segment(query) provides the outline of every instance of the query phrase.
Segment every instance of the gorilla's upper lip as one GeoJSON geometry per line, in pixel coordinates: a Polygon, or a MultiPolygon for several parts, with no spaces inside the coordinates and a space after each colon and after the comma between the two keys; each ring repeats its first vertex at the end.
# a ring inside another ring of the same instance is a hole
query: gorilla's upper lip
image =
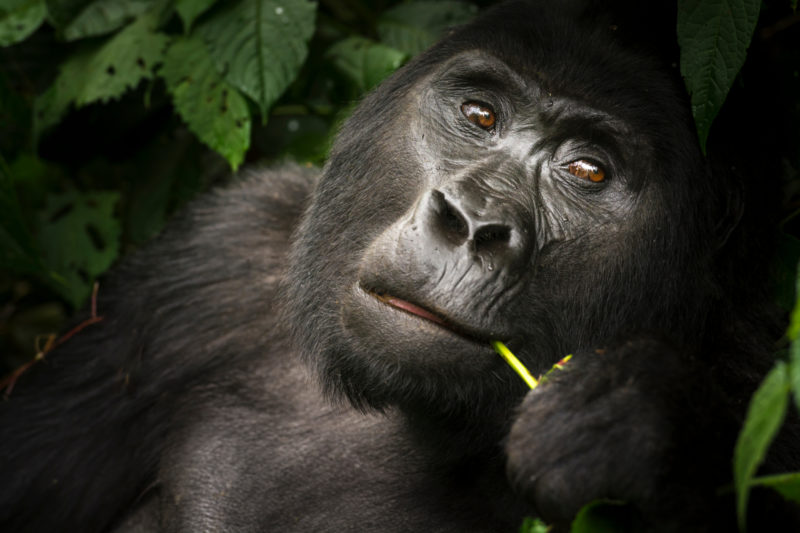
{"type": "Polygon", "coordinates": [[[394,308],[416,316],[433,323],[459,336],[481,344],[488,344],[492,338],[482,332],[470,327],[458,324],[436,312],[411,301],[392,294],[385,290],[376,288],[368,287],[359,284],[360,288],[373,297],[385,304],[394,308]]]}

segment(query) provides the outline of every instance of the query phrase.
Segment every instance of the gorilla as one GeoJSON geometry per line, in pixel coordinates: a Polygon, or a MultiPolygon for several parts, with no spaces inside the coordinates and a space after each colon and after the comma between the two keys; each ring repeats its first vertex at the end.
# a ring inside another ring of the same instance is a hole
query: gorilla
{"type": "MultiPolygon", "coordinates": [[[[635,40],[650,30],[645,24],[626,25],[578,2],[505,2],[451,33],[369,94],[342,127],[323,172],[289,166],[254,172],[196,201],[153,242],[124,260],[100,283],[96,321],[65,340],[23,375],[0,409],[0,530],[25,532],[374,531],[515,532],[525,516],[539,516],[563,531],[582,506],[599,499],[627,502],[627,518],[640,531],[731,531],[735,515],[729,490],[732,450],[750,395],[773,362],[772,349],[780,332],[763,285],[770,241],[764,223],[765,188],[703,158],[677,71],[635,40]],[[490,346],[500,339],[537,375],[568,354],[575,355],[566,367],[531,392],[490,346]]],[[[799,468],[797,423],[791,419],[764,466],[765,473],[799,468]]],[[[786,526],[794,510],[768,494],[753,500],[753,523],[786,526]]]]}

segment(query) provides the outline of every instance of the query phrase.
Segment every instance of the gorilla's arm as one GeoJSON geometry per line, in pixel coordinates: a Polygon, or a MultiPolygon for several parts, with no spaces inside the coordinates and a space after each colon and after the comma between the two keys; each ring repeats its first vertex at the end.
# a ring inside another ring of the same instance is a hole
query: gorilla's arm
{"type": "Polygon", "coordinates": [[[172,222],[163,235],[127,259],[100,282],[97,310],[103,321],[85,328],[52,351],[20,377],[7,401],[0,402],[0,503],[0,529],[7,531],[101,531],[121,515],[151,485],[172,424],[176,400],[198,383],[261,357],[276,329],[276,292],[289,240],[314,179],[311,173],[292,168],[258,175],[202,198],[172,222]]]}
{"type": "MultiPolygon", "coordinates": [[[[720,365],[710,366],[661,340],[642,338],[595,351],[578,353],[563,372],[555,374],[525,398],[508,440],[508,471],[511,484],[533,504],[539,514],[557,526],[566,527],[580,508],[591,502],[606,499],[630,504],[637,530],[665,532],[678,531],[732,531],[736,529],[732,479],[733,445],[742,422],[746,402],[729,391],[752,392],[763,369],[749,368],[747,373],[720,365]]],[[[778,530],[799,522],[797,509],[772,493],[755,493],[748,518],[753,530],[778,530]]],[[[797,436],[794,416],[775,445],[763,470],[774,474],[789,466],[795,453],[790,449],[797,436]]],[[[748,362],[753,366],[763,366],[764,360],[748,362]]]]}

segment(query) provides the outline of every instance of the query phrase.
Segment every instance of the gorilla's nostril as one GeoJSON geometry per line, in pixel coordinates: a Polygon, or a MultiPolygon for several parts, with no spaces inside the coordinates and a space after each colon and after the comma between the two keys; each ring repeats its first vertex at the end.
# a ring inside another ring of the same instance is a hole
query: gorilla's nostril
{"type": "Polygon", "coordinates": [[[445,243],[451,251],[484,265],[490,270],[518,264],[528,251],[526,241],[517,238],[515,217],[511,211],[514,207],[513,203],[496,199],[489,201],[486,196],[474,191],[467,184],[451,185],[448,190],[430,190],[423,208],[417,212],[417,219],[428,233],[433,248],[445,243]],[[456,252],[456,248],[463,248],[461,252],[456,252]]]}
{"type": "Polygon", "coordinates": [[[436,216],[432,222],[435,227],[446,240],[454,244],[459,245],[468,240],[469,236],[469,224],[458,208],[448,201],[444,194],[440,191],[434,190],[431,194],[432,203],[436,216]]]}
{"type": "Polygon", "coordinates": [[[499,253],[507,249],[509,245],[511,234],[511,230],[508,226],[502,225],[487,225],[489,226],[480,227],[476,232],[473,238],[474,251],[480,254],[485,252],[492,253],[499,253]]]}

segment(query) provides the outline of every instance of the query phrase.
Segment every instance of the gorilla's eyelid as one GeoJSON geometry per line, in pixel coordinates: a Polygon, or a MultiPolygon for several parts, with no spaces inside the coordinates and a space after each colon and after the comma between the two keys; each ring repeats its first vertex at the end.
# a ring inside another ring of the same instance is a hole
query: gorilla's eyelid
{"type": "Polygon", "coordinates": [[[453,58],[442,67],[435,83],[446,87],[475,89],[481,88],[489,91],[521,96],[528,92],[528,86],[523,79],[517,72],[502,61],[484,52],[474,51],[467,51],[453,58]]]}

